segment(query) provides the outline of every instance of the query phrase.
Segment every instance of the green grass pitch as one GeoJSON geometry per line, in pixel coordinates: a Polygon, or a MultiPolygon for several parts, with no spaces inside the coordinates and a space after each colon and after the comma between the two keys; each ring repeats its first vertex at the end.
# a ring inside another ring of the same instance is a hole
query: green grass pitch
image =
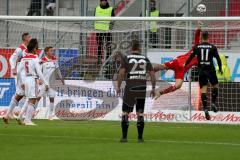
{"type": "Polygon", "coordinates": [[[132,122],[129,129],[129,142],[124,144],[119,142],[121,135],[120,122],[90,121],[57,121],[35,120],[37,126],[19,126],[13,119],[8,126],[0,122],[0,160],[136,160],[211,160],[240,160],[240,125],[218,125],[196,124],[153,123],[146,123],[144,135],[145,142],[141,144],[137,143],[137,135],[136,124],[132,122]]]}

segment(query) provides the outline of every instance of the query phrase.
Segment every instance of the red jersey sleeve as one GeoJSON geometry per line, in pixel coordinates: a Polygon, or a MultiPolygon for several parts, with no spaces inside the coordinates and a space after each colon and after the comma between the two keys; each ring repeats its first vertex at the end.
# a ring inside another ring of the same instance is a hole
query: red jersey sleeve
{"type": "Polygon", "coordinates": [[[40,64],[44,63],[48,61],[46,57],[43,57],[42,59],[41,57],[40,64]]]}
{"type": "Polygon", "coordinates": [[[52,56],[51,59],[53,61],[57,61],[57,57],[56,56],[52,56]]]}
{"type": "Polygon", "coordinates": [[[200,43],[200,39],[201,29],[196,29],[195,33],[195,37],[194,46],[199,44],[200,43]]]}

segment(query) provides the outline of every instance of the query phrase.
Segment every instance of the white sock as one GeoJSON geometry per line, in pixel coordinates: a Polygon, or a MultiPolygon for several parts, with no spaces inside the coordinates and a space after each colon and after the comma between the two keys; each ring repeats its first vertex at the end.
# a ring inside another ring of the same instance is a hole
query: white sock
{"type": "Polygon", "coordinates": [[[27,110],[26,109],[26,114],[24,122],[29,123],[27,122],[31,122],[32,116],[33,118],[34,106],[33,108],[34,105],[30,103],[28,103],[27,110]]]}
{"type": "Polygon", "coordinates": [[[25,103],[27,98],[25,96],[19,101],[18,106],[20,108],[22,108],[23,107],[25,103]]]}
{"type": "Polygon", "coordinates": [[[26,114],[27,109],[28,105],[28,100],[26,100],[22,108],[21,109],[20,113],[19,114],[18,119],[23,119],[23,115],[26,114]]]}
{"type": "Polygon", "coordinates": [[[18,102],[15,100],[15,97],[12,97],[12,100],[11,100],[9,108],[7,112],[6,116],[8,119],[10,115],[11,116],[14,109],[17,105],[18,102]]]}
{"type": "Polygon", "coordinates": [[[34,106],[35,110],[38,106],[39,101],[38,100],[34,106]]]}
{"type": "Polygon", "coordinates": [[[51,115],[52,117],[53,115],[54,107],[54,103],[51,103],[50,101],[49,114],[49,119],[51,115]]]}

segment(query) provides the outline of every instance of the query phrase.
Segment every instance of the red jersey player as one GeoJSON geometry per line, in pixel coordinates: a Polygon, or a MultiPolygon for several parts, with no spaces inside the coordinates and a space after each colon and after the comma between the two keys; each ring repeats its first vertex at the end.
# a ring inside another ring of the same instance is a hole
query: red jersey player
{"type": "Polygon", "coordinates": [[[194,45],[191,50],[190,50],[186,53],[178,57],[177,58],[163,64],[159,64],[155,66],[154,67],[154,71],[157,72],[161,70],[169,70],[167,69],[173,70],[175,74],[174,79],[175,77],[175,85],[173,85],[156,93],[155,99],[158,99],[161,95],[169,93],[181,88],[181,87],[183,83],[185,73],[193,66],[197,66],[198,65],[198,61],[196,57],[191,61],[191,63],[184,67],[184,65],[186,61],[191,54],[193,50],[194,46],[200,43],[201,27],[201,22],[198,22],[198,27],[195,32],[195,40],[194,45]]]}

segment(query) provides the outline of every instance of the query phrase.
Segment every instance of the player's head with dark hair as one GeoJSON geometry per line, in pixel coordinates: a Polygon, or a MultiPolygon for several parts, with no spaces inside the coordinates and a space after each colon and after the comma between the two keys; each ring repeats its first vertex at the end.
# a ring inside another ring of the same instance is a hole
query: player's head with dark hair
{"type": "Polygon", "coordinates": [[[47,56],[52,56],[53,54],[54,48],[51,46],[49,46],[45,48],[44,51],[47,56]]]}
{"type": "Polygon", "coordinates": [[[131,46],[132,51],[137,52],[135,51],[139,52],[140,50],[140,44],[139,40],[134,39],[133,41],[132,39],[131,46]]]}
{"type": "Polygon", "coordinates": [[[207,41],[209,37],[209,33],[207,31],[203,31],[201,35],[203,41],[207,41]]]}
{"type": "Polygon", "coordinates": [[[38,49],[38,43],[37,39],[33,38],[33,40],[32,38],[27,46],[27,48],[30,53],[34,53],[34,51],[38,49]]]}
{"type": "Polygon", "coordinates": [[[26,45],[29,43],[32,37],[31,36],[28,32],[26,32],[22,34],[22,40],[25,44],[26,42],[26,45]]]}

